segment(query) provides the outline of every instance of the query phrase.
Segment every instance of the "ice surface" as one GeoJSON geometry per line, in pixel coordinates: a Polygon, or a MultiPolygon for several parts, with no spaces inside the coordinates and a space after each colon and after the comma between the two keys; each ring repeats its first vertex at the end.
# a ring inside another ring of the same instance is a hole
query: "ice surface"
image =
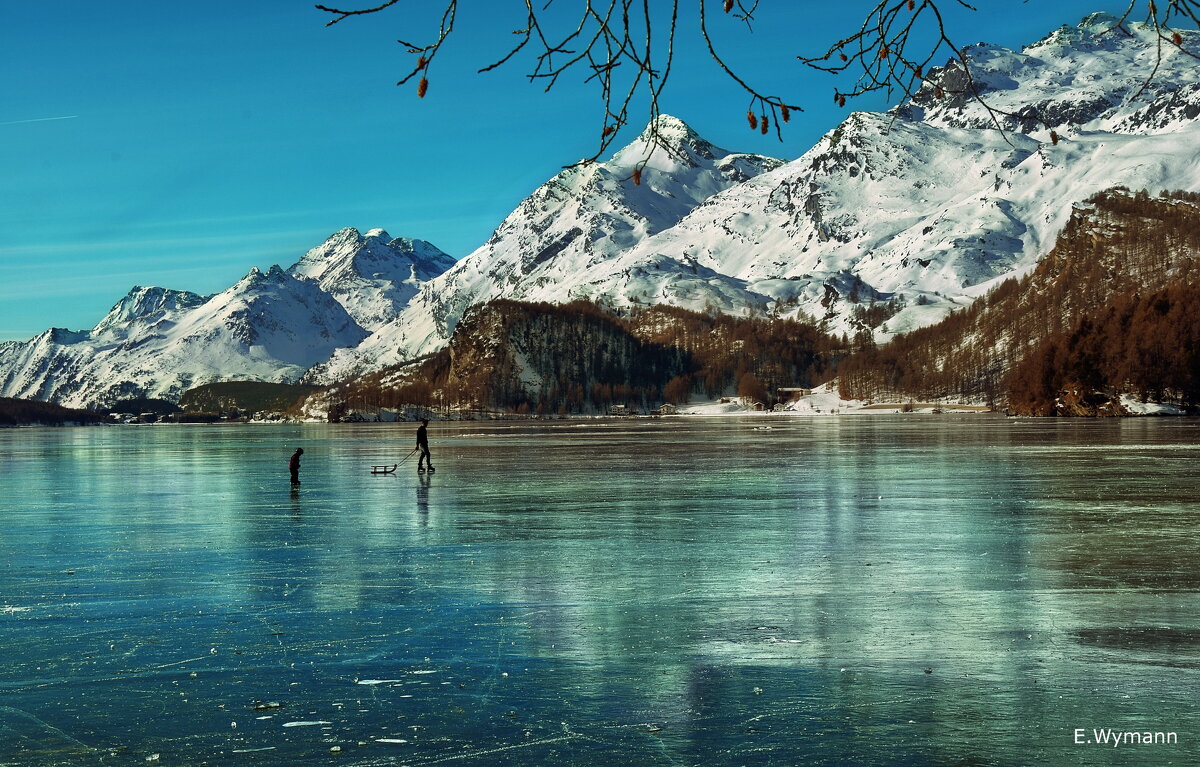
{"type": "Polygon", "coordinates": [[[0,765],[136,765],[157,754],[161,764],[518,765],[991,765],[1194,764],[1200,762],[1195,696],[1200,666],[1200,574],[1194,566],[1200,424],[1190,419],[1078,420],[909,417],[779,419],[765,432],[760,418],[637,419],[591,423],[432,424],[437,475],[370,477],[366,468],[409,451],[413,430],[400,424],[0,430],[0,606],[0,692],[0,765]],[[1178,732],[1177,745],[1113,747],[1074,743],[1076,728],[1178,732]],[[305,448],[299,488],[289,486],[285,462],[297,445],[305,448]]]}

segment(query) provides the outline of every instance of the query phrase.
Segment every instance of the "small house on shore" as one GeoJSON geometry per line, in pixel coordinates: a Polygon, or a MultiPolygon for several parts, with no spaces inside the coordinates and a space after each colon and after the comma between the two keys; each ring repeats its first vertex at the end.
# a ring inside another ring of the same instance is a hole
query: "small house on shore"
{"type": "Polygon", "coordinates": [[[811,388],[797,387],[780,387],[778,390],[778,396],[780,400],[796,401],[803,397],[810,396],[813,392],[811,388]]]}

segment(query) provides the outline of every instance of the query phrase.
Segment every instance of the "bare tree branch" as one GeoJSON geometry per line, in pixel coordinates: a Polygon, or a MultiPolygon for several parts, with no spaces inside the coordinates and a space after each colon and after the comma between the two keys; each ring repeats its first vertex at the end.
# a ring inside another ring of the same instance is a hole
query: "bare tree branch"
{"type": "MultiPolygon", "coordinates": [[[[680,0],[649,0],[573,0],[581,7],[577,22],[557,36],[550,30],[552,0],[526,0],[521,26],[513,32],[517,40],[504,56],[479,70],[484,73],[506,65],[523,52],[532,56],[532,65],[526,76],[549,91],[568,73],[579,71],[598,90],[603,109],[596,152],[580,163],[591,163],[608,151],[619,130],[630,122],[630,107],[641,94],[650,118],[652,145],[668,146],[657,133],[659,105],[674,62],[676,36],[679,32],[680,0]]],[[[874,0],[856,32],[836,41],[821,55],[799,57],[800,62],[815,70],[856,77],[852,88],[834,87],[834,102],[844,107],[850,99],[881,92],[891,101],[909,99],[928,86],[936,99],[957,94],[978,103],[995,127],[1005,132],[1003,118],[1050,127],[1032,108],[1014,114],[991,103],[976,78],[967,52],[952,39],[942,12],[946,7],[977,11],[967,0],[874,0]],[[952,91],[930,77],[944,58],[963,73],[961,86],[952,91]]],[[[761,0],[696,0],[700,35],[717,66],[750,97],[746,118],[751,129],[766,134],[772,128],[782,141],[781,125],[802,107],[766,93],[740,75],[717,50],[707,10],[714,4],[751,34],[761,0]]],[[[1200,53],[1186,48],[1178,24],[1200,27],[1200,0],[1131,0],[1108,32],[1129,34],[1126,25],[1139,8],[1145,8],[1145,23],[1158,38],[1155,60],[1135,97],[1145,91],[1157,77],[1167,52],[1174,48],[1197,59],[1200,53]]],[[[430,43],[399,42],[418,59],[398,84],[405,84],[419,75],[418,96],[425,96],[430,65],[454,30],[458,0],[443,0],[445,4],[436,32],[424,32],[430,43]]],[[[372,7],[346,9],[320,5],[315,8],[333,16],[327,27],[348,18],[379,13],[397,4],[400,0],[388,0],[372,7]]],[[[1059,136],[1051,129],[1049,139],[1056,144],[1059,136]]]]}
{"type": "Polygon", "coordinates": [[[325,26],[331,26],[351,16],[376,13],[396,4],[400,0],[388,0],[381,5],[371,8],[355,10],[342,10],[320,5],[314,6],[319,10],[333,14],[337,17],[328,22],[325,26]]]}

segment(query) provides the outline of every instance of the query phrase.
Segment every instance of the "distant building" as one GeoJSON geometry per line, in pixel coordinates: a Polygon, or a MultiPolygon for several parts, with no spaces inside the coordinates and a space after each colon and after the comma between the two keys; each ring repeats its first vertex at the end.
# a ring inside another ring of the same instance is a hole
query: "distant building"
{"type": "Polygon", "coordinates": [[[813,392],[811,388],[793,387],[780,387],[778,391],[780,399],[786,399],[790,401],[795,401],[803,397],[810,396],[813,392]]]}
{"type": "Polygon", "coordinates": [[[631,410],[627,405],[620,404],[610,406],[609,414],[612,415],[622,416],[631,414],[631,410]]]}
{"type": "Polygon", "coordinates": [[[678,408],[676,405],[669,403],[665,403],[656,410],[652,411],[652,415],[673,415],[678,413],[678,408]]]}

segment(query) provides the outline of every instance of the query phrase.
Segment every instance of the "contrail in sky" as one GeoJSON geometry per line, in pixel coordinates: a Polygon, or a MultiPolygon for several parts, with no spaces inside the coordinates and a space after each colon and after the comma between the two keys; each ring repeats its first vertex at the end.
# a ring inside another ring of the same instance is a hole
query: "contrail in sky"
{"type": "Polygon", "coordinates": [[[52,117],[17,120],[0,122],[0,126],[50,121],[74,119],[78,118],[78,115],[72,115],[70,116],[52,117]]]}

